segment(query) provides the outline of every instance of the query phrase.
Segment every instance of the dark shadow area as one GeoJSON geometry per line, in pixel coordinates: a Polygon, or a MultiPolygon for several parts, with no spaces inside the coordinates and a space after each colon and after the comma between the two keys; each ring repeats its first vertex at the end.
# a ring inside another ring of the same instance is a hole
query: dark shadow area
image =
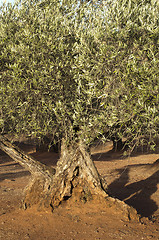
{"type": "Polygon", "coordinates": [[[91,151],[91,157],[93,160],[94,161],[103,161],[122,160],[127,158],[128,157],[136,157],[142,155],[155,154],[159,153],[159,141],[158,139],[158,143],[156,139],[156,149],[153,151],[149,149],[151,148],[147,146],[143,146],[135,147],[132,152],[131,152],[126,143],[124,140],[122,144],[123,148],[119,147],[120,148],[115,148],[112,141],[109,141],[103,144],[99,141],[98,141],[91,145],[93,146],[90,148],[94,151],[91,151]]]}
{"type": "Polygon", "coordinates": [[[145,155],[157,153],[159,152],[155,151],[157,152],[146,151],[148,152],[139,151],[135,151],[130,154],[131,155],[125,155],[124,157],[124,150],[119,151],[115,151],[113,148],[112,150],[110,150],[106,152],[100,152],[91,154],[91,157],[93,161],[108,161],[121,160],[125,159],[129,157],[135,157],[140,156],[144,154],[145,155]]]}
{"type": "Polygon", "coordinates": [[[15,180],[13,179],[18,178],[31,175],[30,172],[26,171],[20,171],[22,172],[8,173],[4,173],[0,174],[0,181],[2,181],[6,179],[10,179],[15,180]]]}
{"type": "Polygon", "coordinates": [[[127,185],[129,181],[129,168],[124,168],[126,169],[122,169],[118,170],[121,176],[108,186],[108,192],[110,195],[123,201],[129,205],[135,208],[139,214],[143,217],[148,217],[152,216],[154,212],[158,209],[156,202],[151,199],[151,195],[157,191],[157,185],[159,182],[159,171],[157,171],[149,177],[147,179],[132,183],[127,185]]]}
{"type": "Polygon", "coordinates": [[[0,156],[5,156],[6,155],[1,149],[0,152],[0,156]]]}
{"type": "MultiPolygon", "coordinates": [[[[55,167],[57,163],[58,159],[59,161],[60,154],[56,152],[40,151],[42,150],[36,151],[36,146],[33,144],[27,144],[29,143],[15,141],[14,144],[15,145],[23,151],[28,155],[32,156],[34,159],[48,166],[52,166],[55,167]]],[[[13,162],[13,159],[9,157],[6,153],[0,150],[0,164],[3,164],[9,162],[13,162]]],[[[16,163],[11,163],[11,165],[19,165],[20,167],[20,164],[15,162],[16,163]]],[[[6,166],[9,166],[7,163],[6,166]]],[[[3,166],[4,168],[4,165],[3,166]]]]}
{"type": "Polygon", "coordinates": [[[35,160],[39,161],[44,164],[48,166],[55,167],[56,167],[57,161],[58,161],[60,156],[59,155],[58,153],[48,152],[44,152],[38,151],[40,152],[37,152],[30,154],[35,160]]]}
{"type": "Polygon", "coordinates": [[[109,150],[111,151],[100,153],[96,153],[91,155],[92,160],[95,161],[106,161],[119,160],[121,159],[122,161],[125,157],[123,156],[123,152],[121,151],[109,150]]]}
{"type": "Polygon", "coordinates": [[[26,150],[35,150],[36,148],[34,144],[31,144],[23,142],[16,141],[12,143],[21,149],[25,151],[26,150]]]}
{"type": "Polygon", "coordinates": [[[0,164],[2,164],[8,162],[12,162],[13,161],[12,158],[11,158],[5,153],[1,151],[0,154],[0,164]]]}
{"type": "Polygon", "coordinates": [[[3,170],[4,168],[5,172],[6,173],[0,173],[0,182],[6,179],[9,179],[14,180],[14,179],[30,175],[30,172],[29,171],[25,171],[23,170],[24,168],[18,163],[13,161],[13,159],[11,158],[5,153],[1,151],[0,154],[0,170],[4,171],[3,170]],[[16,171],[17,172],[12,172],[12,171],[16,171]],[[20,171],[21,170],[23,171],[20,171]]]}
{"type": "Polygon", "coordinates": [[[13,143],[29,155],[33,157],[35,160],[39,161],[44,164],[48,166],[53,166],[55,167],[59,158],[59,153],[56,151],[47,151],[49,147],[43,146],[45,148],[37,148],[37,145],[33,144],[26,143],[24,142],[19,142],[17,141],[13,143]]]}
{"type": "Polygon", "coordinates": [[[144,151],[142,149],[136,150],[138,151],[134,150],[130,155],[130,157],[135,157],[143,155],[156,154],[158,154],[159,152],[158,150],[152,151],[148,150],[150,151],[147,150],[146,152],[146,150],[144,151]]]}
{"type": "Polygon", "coordinates": [[[18,169],[24,169],[20,164],[16,162],[9,156],[5,153],[1,151],[0,154],[0,170],[1,168],[10,167],[14,167],[12,168],[17,170],[18,169]]]}
{"type": "Polygon", "coordinates": [[[6,164],[0,165],[0,168],[5,167],[13,167],[11,166],[15,167],[16,165],[16,170],[18,168],[19,169],[23,169],[23,168],[19,163],[13,162],[9,164],[6,164]]]}

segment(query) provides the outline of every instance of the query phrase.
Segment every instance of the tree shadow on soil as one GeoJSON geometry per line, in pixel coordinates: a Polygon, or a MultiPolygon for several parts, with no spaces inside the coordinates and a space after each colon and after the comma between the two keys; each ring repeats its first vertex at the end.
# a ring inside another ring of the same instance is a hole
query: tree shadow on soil
{"type": "Polygon", "coordinates": [[[121,160],[125,159],[128,157],[134,157],[142,155],[151,154],[155,154],[159,153],[159,149],[158,144],[159,146],[159,139],[158,142],[156,140],[156,149],[153,151],[148,148],[148,146],[143,146],[135,147],[133,151],[129,153],[129,149],[127,145],[124,144],[127,142],[123,142],[123,148],[119,149],[115,149],[113,146],[113,142],[111,141],[104,144],[98,144],[93,146],[95,147],[91,148],[91,156],[92,160],[97,161],[104,161],[121,160]]]}
{"type": "Polygon", "coordinates": [[[36,152],[31,154],[30,154],[33,158],[48,166],[52,167],[56,167],[58,161],[60,156],[59,155],[58,153],[50,152],[36,152]]]}
{"type": "Polygon", "coordinates": [[[20,164],[15,162],[9,163],[9,164],[5,162],[7,164],[2,163],[4,164],[0,165],[0,168],[9,167],[16,167],[16,169],[24,169],[20,164]]]}
{"type": "Polygon", "coordinates": [[[4,173],[0,174],[0,182],[6,179],[12,179],[14,181],[15,178],[20,178],[21,177],[28,176],[31,174],[27,171],[20,171],[22,172],[8,173],[4,173]]]}
{"type": "Polygon", "coordinates": [[[1,153],[0,154],[0,164],[3,164],[8,162],[12,162],[13,161],[8,155],[4,153],[5,154],[1,153]]]}
{"type": "MultiPolygon", "coordinates": [[[[91,157],[93,161],[109,161],[120,160],[127,159],[129,156],[130,155],[125,155],[124,157],[124,152],[125,152],[124,150],[116,151],[113,149],[106,152],[96,153],[91,154],[91,157]]],[[[141,151],[136,151],[132,152],[130,156],[132,156],[130,157],[135,157],[140,156],[144,154],[145,155],[157,153],[159,153],[159,151],[150,152],[150,151],[145,152],[141,151]]]]}
{"type": "MultiPolygon", "coordinates": [[[[29,171],[25,170],[23,166],[16,162],[5,153],[4,152],[0,150],[0,170],[5,170],[5,174],[4,172],[0,173],[0,182],[6,179],[10,179],[14,181],[14,179],[27,176],[30,176],[31,174],[29,171]]],[[[21,149],[25,152],[28,152],[28,149],[30,152],[30,154],[35,160],[39,161],[44,164],[51,167],[53,166],[55,167],[59,158],[59,154],[52,152],[40,152],[42,151],[36,152],[31,152],[30,150],[32,150],[34,148],[30,145],[26,144],[17,142],[18,148],[20,145],[21,149]]]]}
{"type": "Polygon", "coordinates": [[[105,161],[120,160],[120,159],[123,160],[125,158],[127,158],[123,156],[123,151],[120,151],[110,150],[106,152],[96,153],[91,155],[92,160],[95,161],[105,161]]]}
{"type": "Polygon", "coordinates": [[[129,184],[128,185],[129,179],[129,172],[130,170],[128,168],[124,169],[123,168],[118,170],[121,176],[108,186],[108,192],[110,195],[123,201],[129,205],[135,208],[139,214],[143,217],[148,217],[152,216],[154,212],[158,209],[156,202],[151,199],[151,195],[157,191],[157,185],[159,182],[159,170],[157,171],[149,177],[143,180],[129,184]]]}
{"type": "Polygon", "coordinates": [[[8,156],[8,155],[1,151],[0,154],[0,170],[4,171],[3,170],[3,169],[8,172],[2,173],[0,173],[0,182],[6,179],[10,179],[14,181],[14,179],[22,177],[31,175],[29,171],[22,170],[24,169],[20,164],[13,161],[13,159],[8,156]],[[12,172],[13,171],[15,172],[12,172]]]}

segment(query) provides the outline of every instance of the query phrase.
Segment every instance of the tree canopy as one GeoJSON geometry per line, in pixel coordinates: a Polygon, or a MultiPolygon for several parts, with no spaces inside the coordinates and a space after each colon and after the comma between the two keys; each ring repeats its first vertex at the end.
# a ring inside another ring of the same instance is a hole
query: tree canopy
{"type": "Polygon", "coordinates": [[[40,138],[49,134],[54,138],[65,138],[69,143],[79,138],[88,146],[95,138],[103,136],[106,140],[116,136],[120,138],[126,138],[129,145],[140,144],[147,142],[153,149],[155,145],[154,141],[159,133],[159,55],[158,47],[159,43],[159,2],[154,0],[136,1],[132,0],[116,1],[82,1],[26,0],[17,2],[14,6],[10,4],[2,6],[0,10],[0,110],[0,130],[1,134],[13,133],[40,138]]]}

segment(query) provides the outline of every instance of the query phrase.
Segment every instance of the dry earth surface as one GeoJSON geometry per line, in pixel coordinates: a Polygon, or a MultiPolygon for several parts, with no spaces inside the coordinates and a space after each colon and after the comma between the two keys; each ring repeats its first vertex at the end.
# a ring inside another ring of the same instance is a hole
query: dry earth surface
{"type": "MultiPolygon", "coordinates": [[[[92,149],[93,154],[92,157],[99,172],[106,180],[108,184],[108,193],[115,198],[125,201],[129,205],[134,207],[140,215],[140,220],[133,219],[129,220],[128,216],[119,208],[105,202],[100,203],[94,202],[82,204],[68,202],[61,206],[53,212],[39,212],[35,209],[25,210],[21,209],[21,204],[24,194],[24,190],[31,176],[25,169],[2,152],[0,152],[0,195],[1,199],[0,204],[0,240],[23,240],[27,239],[34,240],[94,240],[99,239],[104,240],[121,239],[130,240],[151,239],[155,240],[159,239],[159,159],[159,154],[137,154],[128,158],[123,158],[120,153],[114,153],[111,149],[111,144],[105,146],[92,149]]],[[[22,144],[22,148],[33,155],[36,159],[50,166],[55,167],[58,158],[58,154],[45,152],[34,152],[33,147],[22,144]]]]}

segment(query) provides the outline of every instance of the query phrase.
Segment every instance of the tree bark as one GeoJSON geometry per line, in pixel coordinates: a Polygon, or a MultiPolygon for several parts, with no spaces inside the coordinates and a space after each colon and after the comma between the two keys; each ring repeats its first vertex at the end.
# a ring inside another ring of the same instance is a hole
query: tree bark
{"type": "Polygon", "coordinates": [[[52,192],[51,204],[54,208],[61,204],[64,200],[68,200],[70,197],[76,201],[82,201],[84,202],[95,199],[104,198],[107,196],[106,191],[107,184],[99,175],[97,170],[94,164],[85,148],[81,142],[73,144],[73,146],[67,147],[63,140],[61,150],[61,155],[60,159],[57,164],[56,172],[51,190],[52,192]]]}

